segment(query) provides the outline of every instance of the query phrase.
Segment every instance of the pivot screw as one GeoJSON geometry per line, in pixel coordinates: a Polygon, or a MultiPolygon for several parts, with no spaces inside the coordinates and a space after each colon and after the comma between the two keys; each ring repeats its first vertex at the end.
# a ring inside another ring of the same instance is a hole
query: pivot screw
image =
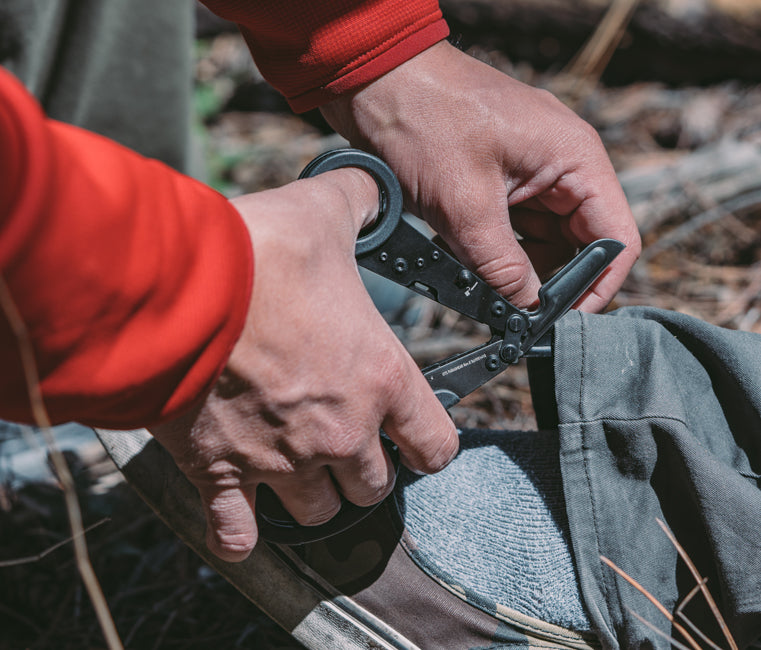
{"type": "Polygon", "coordinates": [[[500,357],[504,362],[509,364],[513,364],[517,362],[520,356],[520,352],[518,348],[514,345],[511,344],[504,347],[500,350],[500,357]]]}
{"type": "Polygon", "coordinates": [[[522,331],[524,327],[524,319],[520,316],[514,313],[509,319],[507,324],[510,331],[517,333],[522,331]]]}
{"type": "Polygon", "coordinates": [[[491,354],[493,355],[489,355],[486,361],[486,367],[489,371],[493,371],[498,369],[499,365],[499,359],[497,355],[491,354]]]}
{"type": "Polygon", "coordinates": [[[408,268],[408,262],[403,258],[397,258],[394,262],[394,271],[400,274],[406,272],[408,268]]]}

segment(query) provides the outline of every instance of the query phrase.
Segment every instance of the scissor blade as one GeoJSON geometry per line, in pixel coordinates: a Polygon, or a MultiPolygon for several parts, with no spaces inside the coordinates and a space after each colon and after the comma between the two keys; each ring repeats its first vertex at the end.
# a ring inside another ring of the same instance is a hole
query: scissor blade
{"type": "Polygon", "coordinates": [[[423,374],[427,379],[436,396],[445,408],[449,408],[511,365],[500,359],[499,353],[502,343],[501,339],[495,339],[488,343],[463,353],[455,355],[443,361],[423,369],[423,374]]]}
{"type": "Polygon", "coordinates": [[[621,242],[613,239],[600,239],[588,246],[539,289],[540,307],[529,315],[529,332],[522,346],[524,351],[530,349],[549,330],[551,326],[571,308],[625,247],[621,242]]]}

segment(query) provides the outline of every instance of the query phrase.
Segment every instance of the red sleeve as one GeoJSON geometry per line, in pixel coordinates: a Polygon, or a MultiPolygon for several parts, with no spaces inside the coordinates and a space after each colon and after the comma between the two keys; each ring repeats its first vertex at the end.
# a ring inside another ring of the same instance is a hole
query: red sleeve
{"type": "MultiPolygon", "coordinates": [[[[45,118],[36,102],[12,76],[0,68],[0,270],[31,335],[46,405],[54,422],[75,420],[89,425],[122,428],[144,426],[181,413],[213,385],[240,333],[247,312],[253,261],[247,230],[239,215],[221,195],[158,162],[144,158],[104,138],[45,118]]],[[[30,410],[17,344],[4,315],[0,314],[0,418],[29,423],[30,410]]]]}
{"type": "Polygon", "coordinates": [[[294,111],[305,111],[327,102],[339,95],[358,88],[376,79],[447,36],[449,32],[436,0],[203,0],[208,7],[220,16],[239,23],[257,65],[265,78],[286,97],[294,111]]]}

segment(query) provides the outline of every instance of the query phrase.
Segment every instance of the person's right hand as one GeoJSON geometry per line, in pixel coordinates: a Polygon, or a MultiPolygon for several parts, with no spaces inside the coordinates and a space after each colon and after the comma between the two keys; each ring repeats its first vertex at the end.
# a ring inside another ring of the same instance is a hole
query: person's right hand
{"type": "Polygon", "coordinates": [[[360,279],[354,256],[355,239],[361,227],[370,222],[378,210],[378,191],[374,181],[358,169],[341,169],[233,201],[249,227],[254,248],[255,268],[253,290],[246,326],[217,385],[203,403],[177,420],[152,428],[152,433],[173,456],[181,470],[199,490],[207,518],[207,542],[213,553],[230,562],[244,559],[256,543],[255,498],[257,484],[267,482],[299,524],[322,524],[336,514],[340,506],[339,493],[356,505],[371,505],[383,499],[393,488],[394,470],[378,438],[380,428],[399,446],[403,463],[417,472],[432,473],[444,468],[456,453],[458,444],[454,425],[414,363],[375,308],[360,279]]]}

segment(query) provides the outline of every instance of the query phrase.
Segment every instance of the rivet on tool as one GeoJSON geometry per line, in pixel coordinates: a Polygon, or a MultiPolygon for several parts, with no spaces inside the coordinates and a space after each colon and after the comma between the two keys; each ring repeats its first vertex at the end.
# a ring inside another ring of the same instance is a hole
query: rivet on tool
{"type": "Polygon", "coordinates": [[[511,344],[504,347],[500,350],[500,356],[502,360],[506,363],[511,364],[515,363],[519,360],[520,353],[519,349],[514,345],[511,344]]]}
{"type": "Polygon", "coordinates": [[[388,260],[389,256],[387,252],[381,252],[379,256],[379,258],[381,262],[385,262],[388,260]]]}
{"type": "Polygon", "coordinates": [[[491,311],[492,315],[497,316],[501,316],[505,313],[506,307],[504,303],[500,301],[495,301],[491,306],[491,311]]]}
{"type": "Polygon", "coordinates": [[[440,255],[439,251],[433,251],[431,254],[431,258],[433,261],[437,261],[440,259],[440,255]]]}
{"type": "Polygon", "coordinates": [[[398,273],[403,273],[408,270],[408,265],[407,261],[403,258],[397,258],[394,263],[394,271],[398,273]]]}
{"type": "Polygon", "coordinates": [[[524,329],[524,319],[520,316],[516,314],[510,317],[507,324],[510,331],[517,333],[524,329]]]}
{"type": "Polygon", "coordinates": [[[469,287],[473,281],[474,277],[472,273],[465,269],[459,271],[455,284],[461,288],[469,287]]]}
{"type": "Polygon", "coordinates": [[[418,257],[414,265],[418,268],[423,268],[423,267],[425,263],[424,259],[422,257],[418,257]]]}
{"type": "Polygon", "coordinates": [[[493,371],[499,369],[499,360],[497,356],[493,354],[489,355],[486,361],[486,367],[489,371],[493,371]]]}

